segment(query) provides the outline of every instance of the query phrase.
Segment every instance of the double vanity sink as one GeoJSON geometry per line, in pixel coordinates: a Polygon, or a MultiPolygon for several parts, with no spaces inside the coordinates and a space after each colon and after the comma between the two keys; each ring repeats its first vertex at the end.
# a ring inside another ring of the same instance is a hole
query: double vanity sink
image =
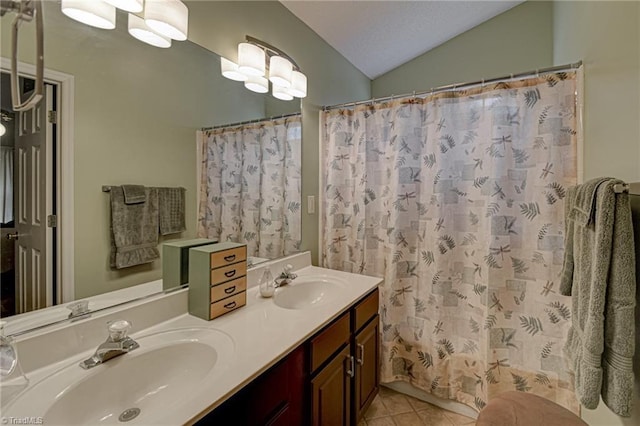
{"type": "MultiPolygon", "coordinates": [[[[278,288],[272,299],[261,298],[257,286],[248,290],[247,306],[212,321],[205,321],[188,314],[185,294],[164,295],[184,305],[184,313],[147,329],[135,331],[131,336],[139,345],[136,349],[88,369],[80,368],[79,363],[93,355],[95,348],[28,372],[29,385],[9,401],[2,401],[2,416],[11,418],[42,417],[45,424],[183,424],[197,421],[280,360],[314,334],[340,315],[379,284],[379,279],[308,266],[297,271],[298,278],[289,285],[278,288]]],[[[103,339],[107,337],[105,321],[100,321],[104,331],[96,331],[103,339]]]]}
{"type": "Polygon", "coordinates": [[[323,274],[298,277],[292,284],[280,287],[276,291],[273,298],[274,303],[281,308],[302,310],[307,309],[312,309],[332,304],[338,299],[341,292],[348,284],[345,280],[338,277],[323,274]]]}
{"type": "Polygon", "coordinates": [[[142,425],[163,423],[164,411],[178,405],[205,381],[214,380],[217,372],[222,371],[231,364],[235,350],[232,337],[218,330],[199,327],[179,328],[142,335],[136,339],[141,348],[84,371],[76,361],[62,368],[52,367],[53,372],[47,376],[45,371],[40,372],[44,377],[21,394],[2,414],[6,417],[21,418],[42,417],[46,424],[73,425],[116,424],[137,419],[142,425]]]}

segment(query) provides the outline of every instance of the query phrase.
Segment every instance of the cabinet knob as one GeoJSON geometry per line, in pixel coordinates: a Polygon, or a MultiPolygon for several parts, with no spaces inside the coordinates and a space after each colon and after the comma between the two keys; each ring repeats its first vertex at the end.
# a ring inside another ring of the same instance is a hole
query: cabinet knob
{"type": "Polygon", "coordinates": [[[359,352],[359,356],[360,357],[356,358],[356,362],[361,365],[365,364],[364,363],[364,345],[362,344],[357,344],[358,352],[359,352]]]}

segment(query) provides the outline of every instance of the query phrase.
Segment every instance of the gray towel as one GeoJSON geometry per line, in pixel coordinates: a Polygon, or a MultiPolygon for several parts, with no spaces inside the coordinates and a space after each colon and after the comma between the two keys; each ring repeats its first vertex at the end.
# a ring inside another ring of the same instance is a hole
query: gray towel
{"type": "Polygon", "coordinates": [[[146,200],[146,196],[145,187],[141,185],[122,185],[122,189],[124,194],[124,200],[125,204],[135,204],[144,203],[146,200]]]}
{"type": "Polygon", "coordinates": [[[626,417],[630,416],[633,399],[634,373],[632,368],[635,328],[634,317],[636,281],[633,231],[628,194],[614,194],[613,186],[621,181],[609,178],[605,179],[595,179],[577,187],[570,188],[565,199],[565,255],[560,290],[563,295],[572,295],[572,322],[564,348],[564,352],[575,375],[575,388],[581,404],[590,409],[596,408],[601,394],[605,403],[614,413],[626,417]]]}
{"type": "Polygon", "coordinates": [[[110,193],[111,201],[111,256],[110,263],[112,268],[120,269],[151,262],[159,258],[158,243],[158,193],[156,188],[145,188],[145,202],[136,204],[126,204],[122,187],[113,186],[110,193]]]}
{"type": "Polygon", "coordinates": [[[162,235],[166,235],[185,231],[185,188],[158,188],[160,232],[162,235]]]}

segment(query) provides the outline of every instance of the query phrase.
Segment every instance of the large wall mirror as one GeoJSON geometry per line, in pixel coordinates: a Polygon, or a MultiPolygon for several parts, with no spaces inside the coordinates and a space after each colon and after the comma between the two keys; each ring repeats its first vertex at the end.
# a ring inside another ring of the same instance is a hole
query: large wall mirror
{"type": "MultiPolygon", "coordinates": [[[[279,117],[295,115],[301,111],[299,99],[283,101],[249,91],[241,84],[220,76],[220,56],[189,41],[175,43],[168,49],[155,48],[132,38],[127,31],[127,14],[118,11],[116,30],[100,30],[76,22],[61,14],[59,2],[44,2],[45,66],[51,77],[73,82],[74,93],[61,93],[55,84],[48,85],[47,107],[37,112],[46,114],[49,107],[57,107],[57,120],[50,135],[50,150],[40,160],[49,163],[41,188],[54,196],[42,202],[60,216],[73,214],[72,229],[49,229],[47,246],[37,264],[46,269],[46,286],[38,287],[36,278],[21,289],[16,286],[19,253],[14,236],[18,233],[10,214],[2,217],[2,318],[9,321],[5,332],[12,334],[66,318],[70,311],[66,309],[71,301],[89,299],[89,309],[99,309],[161,289],[162,261],[116,270],[110,267],[110,194],[102,191],[103,186],[137,184],[152,187],[181,187],[186,189],[186,231],[160,238],[159,250],[163,242],[197,237],[199,227],[206,225],[197,205],[201,186],[197,166],[211,139],[227,125],[253,121],[249,126],[262,127],[261,120],[274,121],[279,117]],[[60,146],[60,132],[66,129],[61,142],[73,131],[73,146],[60,146]],[[64,191],[71,188],[74,205],[65,205],[64,191]],[[73,244],[73,263],[65,262],[71,240],[73,244]],[[73,285],[64,280],[71,275],[73,285]]],[[[8,64],[12,15],[2,17],[1,35],[2,77],[2,123],[6,131],[1,138],[3,161],[11,155],[22,122],[12,110],[9,97],[8,64]]],[[[33,29],[26,25],[20,32],[19,62],[33,64],[35,48],[33,29]]],[[[288,221],[300,221],[300,205],[286,204],[297,215],[289,216],[288,221]]],[[[225,205],[211,209],[208,219],[233,206],[225,205]]],[[[297,141],[292,154],[300,156],[301,132],[297,129],[297,141]]],[[[26,78],[19,84],[23,92],[30,91],[30,80],[26,78]]],[[[263,259],[279,253],[262,250],[256,257],[263,259]]],[[[5,186],[18,180],[8,175],[2,182],[5,186]]],[[[268,174],[274,172],[265,165],[260,172],[268,174]]],[[[6,189],[2,198],[11,199],[6,189]]],[[[220,239],[234,239],[226,233],[220,239]]]]}

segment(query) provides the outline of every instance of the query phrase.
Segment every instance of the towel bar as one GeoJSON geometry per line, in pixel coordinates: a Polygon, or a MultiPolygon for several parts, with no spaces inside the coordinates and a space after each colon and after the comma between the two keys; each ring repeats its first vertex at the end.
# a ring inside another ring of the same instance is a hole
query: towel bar
{"type": "Polygon", "coordinates": [[[102,192],[110,192],[113,186],[109,185],[103,185],[102,188],[102,192]]]}
{"type": "Polygon", "coordinates": [[[631,195],[640,195],[640,182],[636,182],[632,183],[618,184],[614,185],[614,192],[617,193],[627,193],[631,195]]]}

